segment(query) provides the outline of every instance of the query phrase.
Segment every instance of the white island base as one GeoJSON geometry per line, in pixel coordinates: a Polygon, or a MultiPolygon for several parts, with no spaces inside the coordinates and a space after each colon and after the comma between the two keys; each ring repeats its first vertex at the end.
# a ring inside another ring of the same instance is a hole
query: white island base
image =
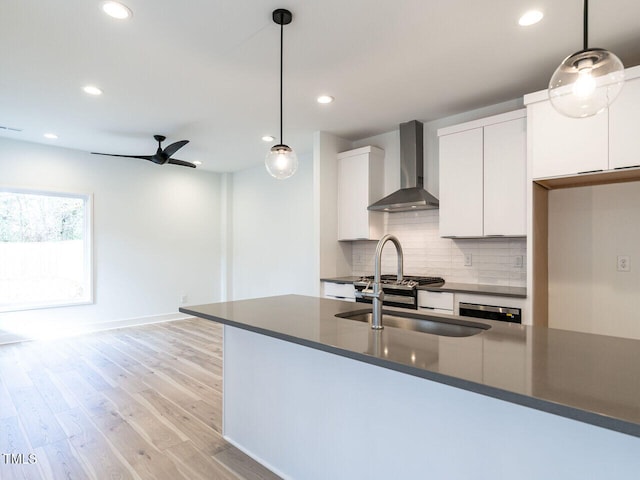
{"type": "Polygon", "coordinates": [[[631,436],[336,355],[225,325],[224,330],[224,435],[227,440],[285,479],[309,480],[440,479],[508,480],[573,479],[638,479],[640,474],[640,438],[631,436]]]}

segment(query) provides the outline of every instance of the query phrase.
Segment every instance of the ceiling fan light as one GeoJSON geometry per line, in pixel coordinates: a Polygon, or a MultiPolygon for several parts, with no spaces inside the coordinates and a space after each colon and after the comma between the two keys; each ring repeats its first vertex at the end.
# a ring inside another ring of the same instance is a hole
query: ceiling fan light
{"type": "Polygon", "coordinates": [[[287,145],[280,144],[272,147],[265,158],[265,166],[270,175],[277,179],[285,179],[291,177],[297,171],[298,165],[297,154],[287,145]]]}
{"type": "Polygon", "coordinates": [[[624,66],[616,55],[604,49],[594,48],[579,51],[567,57],[555,71],[549,83],[548,95],[552,105],[560,113],[573,118],[582,118],[594,115],[606,109],[615,99],[621,91],[624,81],[624,66]]]}

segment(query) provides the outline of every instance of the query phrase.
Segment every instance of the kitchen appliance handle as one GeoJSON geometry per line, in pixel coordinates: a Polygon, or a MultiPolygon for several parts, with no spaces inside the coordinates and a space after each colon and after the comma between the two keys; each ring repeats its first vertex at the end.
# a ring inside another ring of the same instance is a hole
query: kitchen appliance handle
{"type": "Polygon", "coordinates": [[[491,312],[506,314],[519,315],[521,312],[521,310],[516,308],[502,307],[496,306],[475,304],[463,302],[459,302],[459,308],[462,309],[491,312]]]}

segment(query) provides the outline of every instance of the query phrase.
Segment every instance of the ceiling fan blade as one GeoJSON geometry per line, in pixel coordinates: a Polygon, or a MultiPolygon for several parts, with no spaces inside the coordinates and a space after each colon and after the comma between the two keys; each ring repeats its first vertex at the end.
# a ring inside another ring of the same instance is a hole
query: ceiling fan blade
{"type": "Polygon", "coordinates": [[[177,151],[189,142],[188,140],[182,140],[169,145],[163,151],[163,153],[169,157],[170,157],[177,151]]]}
{"type": "Polygon", "coordinates": [[[126,158],[134,158],[146,160],[151,160],[152,156],[133,155],[129,155],[113,154],[94,152],[90,152],[93,154],[109,156],[121,157],[126,158]]]}
{"type": "Polygon", "coordinates": [[[190,162],[174,159],[172,159],[170,158],[167,163],[177,165],[193,168],[196,168],[196,165],[190,162]]]}

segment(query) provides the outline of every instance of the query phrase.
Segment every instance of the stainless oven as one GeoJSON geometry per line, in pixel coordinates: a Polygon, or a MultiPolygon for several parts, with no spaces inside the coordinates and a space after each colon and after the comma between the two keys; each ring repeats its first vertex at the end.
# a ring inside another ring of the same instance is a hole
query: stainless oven
{"type": "MultiPolygon", "coordinates": [[[[384,293],[384,297],[383,302],[385,306],[389,306],[413,309],[417,309],[417,286],[424,285],[440,286],[444,284],[444,279],[437,277],[404,276],[402,281],[398,283],[396,275],[382,275],[380,286],[384,293]]],[[[359,291],[372,291],[373,285],[373,276],[361,277],[358,281],[354,282],[354,287],[359,291]]],[[[361,297],[356,294],[356,302],[372,304],[372,299],[369,297],[361,297]]]]}

